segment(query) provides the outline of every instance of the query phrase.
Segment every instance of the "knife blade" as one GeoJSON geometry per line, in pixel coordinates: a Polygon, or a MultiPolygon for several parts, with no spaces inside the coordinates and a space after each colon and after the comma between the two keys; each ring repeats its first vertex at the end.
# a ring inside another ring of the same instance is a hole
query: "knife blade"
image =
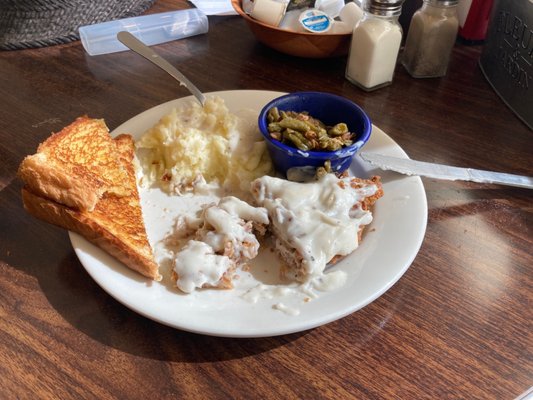
{"type": "Polygon", "coordinates": [[[413,160],[406,158],[401,158],[366,152],[361,152],[360,155],[362,159],[381,169],[395,171],[405,175],[417,175],[437,179],[471,181],[481,183],[488,183],[505,185],[533,189],[533,177],[497,172],[468,168],[464,168],[426,162],[413,160]]]}

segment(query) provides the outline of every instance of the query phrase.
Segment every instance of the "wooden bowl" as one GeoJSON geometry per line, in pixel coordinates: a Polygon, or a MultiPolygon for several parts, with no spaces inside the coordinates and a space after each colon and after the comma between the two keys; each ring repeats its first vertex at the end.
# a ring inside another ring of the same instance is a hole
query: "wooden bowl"
{"type": "Polygon", "coordinates": [[[257,39],[262,43],[278,51],[289,55],[308,58],[327,58],[347,55],[349,49],[351,37],[351,33],[343,34],[320,34],[295,32],[282,29],[268,25],[254,19],[244,12],[241,5],[241,0],[231,0],[232,5],[238,14],[244,18],[250,29],[257,39]]]}

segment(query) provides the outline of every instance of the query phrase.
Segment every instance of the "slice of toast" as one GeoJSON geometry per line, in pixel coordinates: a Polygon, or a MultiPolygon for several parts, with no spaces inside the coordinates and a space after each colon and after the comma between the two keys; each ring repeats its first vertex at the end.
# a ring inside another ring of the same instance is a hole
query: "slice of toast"
{"type": "Polygon", "coordinates": [[[19,170],[19,175],[25,183],[22,192],[23,205],[30,214],[45,221],[78,233],[112,255],[130,268],[153,280],[159,280],[160,276],[145,229],[133,165],[134,151],[134,142],[130,135],[121,135],[112,140],[104,121],[81,117],[58,133],[54,134],[39,146],[37,153],[24,159],[19,170]]]}
{"type": "Polygon", "coordinates": [[[126,188],[121,183],[127,179],[127,172],[116,155],[116,147],[103,120],[80,117],[67,127],[51,136],[44,142],[39,145],[36,154],[28,156],[24,159],[19,170],[19,175],[34,193],[57,202],[79,210],[93,210],[97,202],[106,192],[126,195],[130,189],[126,188]]]}

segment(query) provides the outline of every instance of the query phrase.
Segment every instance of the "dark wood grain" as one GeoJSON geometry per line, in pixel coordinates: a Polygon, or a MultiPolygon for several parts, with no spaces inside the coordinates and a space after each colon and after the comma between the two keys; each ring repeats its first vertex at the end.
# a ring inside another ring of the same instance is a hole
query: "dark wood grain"
{"type": "MultiPolygon", "coordinates": [[[[188,93],[165,74],[131,52],[89,57],[78,42],[57,47],[0,53],[0,398],[123,399],[230,398],[293,399],[513,399],[533,384],[533,191],[500,186],[424,179],[429,207],[427,234],[417,257],[402,279],[377,300],[352,315],[319,328],[297,334],[263,339],[228,339],[197,335],[166,327],[134,313],[110,297],[89,277],[75,256],[66,232],[35,220],[23,211],[20,199],[21,182],[15,177],[19,162],[45,138],[82,114],[104,118],[111,129],[146,109],[188,93]]],[[[377,125],[401,145],[412,158],[533,176],[533,133],[519,121],[491,89],[477,65],[482,47],[455,46],[448,75],[442,79],[414,80],[399,66],[392,86],[370,93],[362,92],[344,79],[345,58],[310,60],[281,55],[257,42],[240,17],[210,17],[209,34],[156,46],[158,50],[205,92],[234,89],[253,89],[282,91],[319,90],[342,94],[363,106],[377,125]]],[[[188,2],[157,1],[149,13],[190,6],[188,2]]]]}

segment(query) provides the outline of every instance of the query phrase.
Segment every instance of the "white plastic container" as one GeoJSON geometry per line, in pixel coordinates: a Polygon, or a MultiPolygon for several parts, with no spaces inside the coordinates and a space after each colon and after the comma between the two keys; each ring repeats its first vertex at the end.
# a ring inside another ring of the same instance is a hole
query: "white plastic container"
{"type": "Polygon", "coordinates": [[[299,20],[304,29],[310,32],[315,33],[324,33],[330,30],[332,25],[333,21],[325,12],[315,9],[310,9],[302,12],[299,18],[299,20]]]}
{"type": "Polygon", "coordinates": [[[274,0],[255,0],[253,6],[251,13],[251,17],[271,26],[278,27],[284,16],[286,12],[287,3],[274,0]]]}
{"type": "Polygon", "coordinates": [[[314,7],[326,13],[329,17],[333,19],[339,16],[340,12],[345,5],[344,0],[316,0],[314,7]]]}
{"type": "Polygon", "coordinates": [[[299,21],[299,18],[301,14],[302,10],[298,9],[294,9],[286,12],[279,26],[280,29],[296,32],[307,32],[303,27],[299,21]]]}
{"type": "Polygon", "coordinates": [[[339,19],[343,22],[352,27],[352,31],[361,19],[363,15],[363,10],[354,2],[349,2],[341,9],[339,15],[339,19]]]}

